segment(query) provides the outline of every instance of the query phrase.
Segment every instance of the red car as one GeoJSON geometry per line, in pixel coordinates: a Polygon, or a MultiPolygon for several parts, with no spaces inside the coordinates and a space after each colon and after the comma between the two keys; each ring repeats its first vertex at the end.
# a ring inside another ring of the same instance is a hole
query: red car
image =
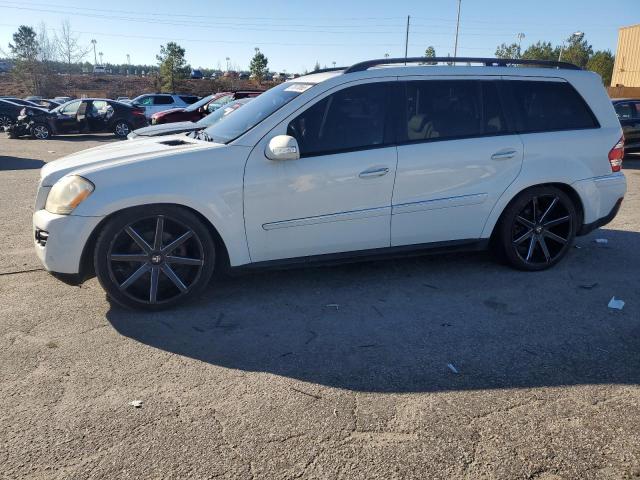
{"type": "Polygon", "coordinates": [[[179,108],[171,109],[155,113],[151,117],[151,125],[188,121],[196,122],[219,108],[232,101],[247,98],[255,97],[264,92],[260,90],[242,90],[233,92],[221,92],[207,96],[185,108],[179,108]]]}

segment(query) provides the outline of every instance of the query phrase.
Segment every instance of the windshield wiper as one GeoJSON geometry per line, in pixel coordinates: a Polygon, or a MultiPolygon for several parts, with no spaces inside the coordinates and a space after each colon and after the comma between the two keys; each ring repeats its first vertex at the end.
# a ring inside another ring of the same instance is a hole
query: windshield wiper
{"type": "Polygon", "coordinates": [[[196,139],[203,140],[209,142],[213,142],[212,138],[209,135],[205,130],[204,127],[202,130],[198,130],[196,135],[195,136],[196,139]]]}

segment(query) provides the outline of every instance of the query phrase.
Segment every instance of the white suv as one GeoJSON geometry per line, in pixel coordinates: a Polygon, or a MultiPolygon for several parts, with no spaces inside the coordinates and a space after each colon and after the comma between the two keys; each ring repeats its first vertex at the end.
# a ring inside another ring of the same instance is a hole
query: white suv
{"type": "Polygon", "coordinates": [[[158,112],[176,108],[185,108],[197,101],[200,97],[193,95],[163,94],[143,94],[130,101],[130,103],[137,106],[141,106],[145,108],[145,115],[149,120],[153,114],[158,112]]]}
{"type": "MultiPolygon", "coordinates": [[[[33,222],[36,251],[46,269],[69,281],[79,282],[94,272],[112,300],[128,307],[155,309],[171,306],[204,290],[216,268],[269,265],[452,247],[476,249],[493,245],[514,268],[537,271],[554,265],[569,251],[574,238],[607,223],[616,215],[626,190],[626,180],[621,171],[623,152],[622,129],[599,76],[567,64],[543,63],[544,68],[515,68],[484,59],[482,66],[410,65],[425,59],[384,60],[359,63],[347,69],[312,74],[274,87],[228,117],[197,134],[154,137],[92,148],[43,166],[33,222]]],[[[428,62],[453,62],[449,57],[428,62]]]]}

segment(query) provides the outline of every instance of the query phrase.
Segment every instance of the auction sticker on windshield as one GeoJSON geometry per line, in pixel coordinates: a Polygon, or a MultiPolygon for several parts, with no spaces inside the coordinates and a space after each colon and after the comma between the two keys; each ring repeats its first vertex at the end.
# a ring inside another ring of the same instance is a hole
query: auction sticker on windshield
{"type": "Polygon", "coordinates": [[[302,93],[304,92],[313,86],[313,84],[300,83],[296,83],[287,87],[284,91],[288,91],[293,92],[302,93]]]}

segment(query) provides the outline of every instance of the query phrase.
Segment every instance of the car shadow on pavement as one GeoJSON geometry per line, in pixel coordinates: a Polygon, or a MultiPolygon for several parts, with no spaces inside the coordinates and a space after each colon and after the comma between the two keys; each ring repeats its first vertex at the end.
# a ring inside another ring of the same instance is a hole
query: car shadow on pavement
{"type": "Polygon", "coordinates": [[[24,158],[12,156],[0,156],[0,171],[19,170],[40,169],[45,163],[44,161],[35,159],[28,158],[24,158]]]}
{"type": "Polygon", "coordinates": [[[217,280],[202,300],[165,313],[135,313],[113,306],[106,316],[119,333],[149,346],[225,368],[268,373],[332,387],[358,391],[383,392],[414,392],[621,383],[640,384],[640,315],[638,282],[629,282],[640,270],[640,232],[600,230],[580,239],[568,258],[551,270],[535,273],[518,272],[497,264],[484,253],[433,256],[315,268],[256,273],[217,280]],[[613,295],[628,301],[623,311],[613,311],[606,306],[613,295]],[[607,238],[607,244],[595,243],[594,238],[607,238]]]}

